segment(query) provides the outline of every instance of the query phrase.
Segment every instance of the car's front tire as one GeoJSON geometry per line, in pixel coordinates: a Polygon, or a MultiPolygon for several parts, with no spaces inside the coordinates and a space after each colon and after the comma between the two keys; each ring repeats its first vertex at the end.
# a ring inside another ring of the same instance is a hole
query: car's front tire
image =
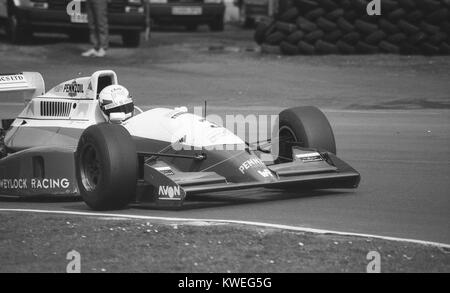
{"type": "Polygon", "coordinates": [[[334,134],[330,124],[328,120],[321,110],[315,107],[310,106],[285,109],[279,115],[279,141],[278,160],[281,162],[292,160],[292,147],[294,144],[306,148],[317,149],[323,151],[327,151],[336,155],[336,146],[334,134]]]}
{"type": "Polygon", "coordinates": [[[137,177],[137,157],[136,148],[131,136],[125,128],[119,125],[104,123],[91,126],[84,131],[79,141],[76,153],[76,176],[80,194],[87,205],[94,210],[113,210],[125,208],[135,197],[137,177]]]}

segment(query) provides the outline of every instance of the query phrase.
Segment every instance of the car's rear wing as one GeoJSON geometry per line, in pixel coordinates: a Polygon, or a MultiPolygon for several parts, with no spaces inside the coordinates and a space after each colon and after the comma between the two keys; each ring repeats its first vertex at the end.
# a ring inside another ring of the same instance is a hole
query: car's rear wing
{"type": "Polygon", "coordinates": [[[21,72],[23,73],[0,74],[0,103],[16,103],[21,98],[23,102],[27,102],[33,98],[45,93],[45,84],[43,78],[41,74],[37,72],[21,72]]]}

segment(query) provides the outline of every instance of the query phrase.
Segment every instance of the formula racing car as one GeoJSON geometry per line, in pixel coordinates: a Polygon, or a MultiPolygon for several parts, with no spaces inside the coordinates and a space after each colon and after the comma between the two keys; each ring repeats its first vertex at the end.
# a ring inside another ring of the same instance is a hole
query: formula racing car
{"type": "Polygon", "coordinates": [[[325,115],[316,107],[297,107],[284,110],[279,115],[274,137],[265,141],[247,142],[224,127],[210,121],[203,116],[189,113],[186,107],[168,108],[154,108],[144,111],[135,106],[132,98],[127,89],[119,85],[116,73],[109,70],[103,70],[86,77],[81,77],[61,83],[46,92],[43,78],[39,73],[31,72],[0,75],[0,100],[24,99],[26,107],[15,119],[3,119],[0,137],[0,196],[27,197],[47,195],[56,196],[81,196],[87,205],[94,210],[109,210],[126,208],[129,204],[152,202],[162,206],[181,206],[185,199],[194,194],[262,187],[283,190],[304,190],[334,188],[356,188],[360,181],[360,174],[336,156],[336,146],[333,131],[325,115]],[[272,160],[261,160],[261,154],[273,154],[272,160]]]}

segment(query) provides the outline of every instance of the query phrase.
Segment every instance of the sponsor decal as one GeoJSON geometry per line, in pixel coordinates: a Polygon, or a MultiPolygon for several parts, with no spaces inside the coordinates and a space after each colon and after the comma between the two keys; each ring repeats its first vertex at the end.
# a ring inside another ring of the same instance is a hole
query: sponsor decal
{"type": "Polygon", "coordinates": [[[162,173],[163,174],[167,176],[174,175],[174,173],[170,167],[166,166],[162,167],[156,167],[155,169],[162,173]]]}
{"type": "Polygon", "coordinates": [[[27,189],[28,187],[28,183],[27,179],[1,179],[0,182],[0,188],[5,189],[27,189]]]}
{"type": "Polygon", "coordinates": [[[10,75],[0,75],[0,83],[4,83],[17,82],[25,81],[25,79],[23,75],[21,74],[12,74],[10,75]]]}
{"type": "Polygon", "coordinates": [[[322,161],[323,161],[323,159],[321,155],[319,153],[315,152],[313,153],[307,153],[297,154],[296,153],[295,158],[300,160],[305,163],[311,162],[322,161]]]}
{"type": "Polygon", "coordinates": [[[68,93],[69,97],[73,97],[77,96],[78,93],[84,93],[84,88],[83,84],[80,84],[75,81],[71,82],[73,83],[64,84],[63,91],[63,92],[68,93]]]}
{"type": "Polygon", "coordinates": [[[66,178],[33,178],[29,179],[25,178],[19,178],[15,179],[0,179],[0,189],[10,190],[31,189],[66,189],[70,187],[70,181],[66,178]]]}
{"type": "Polygon", "coordinates": [[[181,196],[181,190],[180,186],[159,186],[158,193],[159,196],[163,196],[168,197],[171,199],[177,196],[181,196]]]}
{"type": "Polygon", "coordinates": [[[273,177],[273,176],[272,172],[268,169],[264,169],[262,170],[258,170],[258,172],[261,176],[265,178],[269,177],[273,177]]]}
{"type": "Polygon", "coordinates": [[[258,158],[253,158],[249,159],[240,165],[239,170],[242,174],[245,174],[245,171],[253,167],[257,167],[264,166],[265,168],[265,164],[258,158]]]}

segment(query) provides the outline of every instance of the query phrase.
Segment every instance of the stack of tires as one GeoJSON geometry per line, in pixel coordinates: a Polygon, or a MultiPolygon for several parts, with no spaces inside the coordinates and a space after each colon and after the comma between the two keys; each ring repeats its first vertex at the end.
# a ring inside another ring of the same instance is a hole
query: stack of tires
{"type": "Polygon", "coordinates": [[[450,0],[381,0],[381,15],[369,16],[366,10],[370,0],[291,0],[291,6],[274,20],[264,20],[258,23],[254,37],[256,42],[262,46],[263,52],[280,53],[288,55],[309,54],[371,54],[378,53],[444,55],[450,55],[450,0]]]}

